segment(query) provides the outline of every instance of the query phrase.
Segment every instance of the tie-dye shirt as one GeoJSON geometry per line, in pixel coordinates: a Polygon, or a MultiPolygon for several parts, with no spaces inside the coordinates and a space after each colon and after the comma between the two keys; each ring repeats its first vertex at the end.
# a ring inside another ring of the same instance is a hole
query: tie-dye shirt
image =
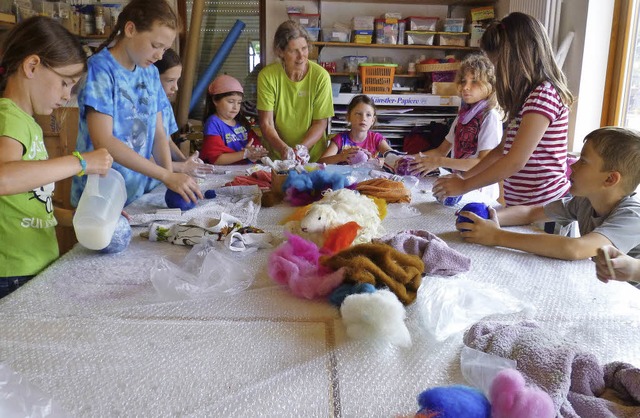
{"type": "MultiPolygon", "coordinates": [[[[88,107],[113,118],[113,135],[145,159],[150,159],[153,148],[157,114],[170,105],[160,81],[158,70],[154,65],[144,68],[137,66],[132,71],[125,68],[117,62],[106,47],[89,59],[87,75],[78,93],[78,102],[80,119],[76,150],[83,152],[94,150],[89,134],[87,123],[88,107]]],[[[127,205],[148,191],[149,179],[146,175],[132,170],[114,162],[112,166],[124,176],[127,189],[127,205]]],[[[73,177],[71,194],[71,204],[76,207],[86,182],[86,177],[73,177]]]]}

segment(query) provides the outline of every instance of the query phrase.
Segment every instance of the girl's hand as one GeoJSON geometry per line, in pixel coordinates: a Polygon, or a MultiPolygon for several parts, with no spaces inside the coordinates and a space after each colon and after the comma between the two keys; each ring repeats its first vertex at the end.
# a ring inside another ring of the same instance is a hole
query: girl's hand
{"type": "Polygon", "coordinates": [[[350,163],[351,159],[355,157],[355,156],[360,150],[360,148],[356,147],[351,147],[347,148],[343,148],[343,149],[340,154],[341,158],[341,161],[346,163],[350,163]]]}
{"type": "Polygon", "coordinates": [[[418,175],[424,177],[429,173],[439,168],[438,164],[435,163],[434,159],[427,155],[421,156],[414,156],[414,160],[409,163],[410,170],[410,174],[414,175],[418,175]]]}
{"type": "Polygon", "coordinates": [[[209,164],[204,163],[199,157],[199,152],[195,151],[191,156],[184,161],[183,168],[183,172],[193,177],[200,178],[205,178],[209,174],[214,174],[214,166],[209,164]]]}
{"type": "Polygon", "coordinates": [[[432,189],[433,195],[440,201],[444,200],[446,197],[457,196],[462,195],[467,192],[465,185],[465,180],[458,175],[448,175],[450,176],[441,177],[436,180],[432,189]]]}
{"type": "Polygon", "coordinates": [[[87,152],[82,154],[82,156],[85,160],[87,164],[87,167],[85,171],[86,174],[96,174],[105,175],[111,167],[113,162],[113,158],[109,153],[106,148],[100,148],[93,151],[87,152]]]}
{"type": "Polygon", "coordinates": [[[180,194],[185,201],[191,201],[196,204],[198,199],[203,199],[203,195],[198,185],[193,177],[183,173],[170,173],[163,182],[166,186],[166,187],[179,194],[180,194]]]}
{"type": "Polygon", "coordinates": [[[247,144],[244,150],[244,154],[243,155],[244,159],[247,159],[253,163],[254,163],[261,158],[268,155],[268,151],[264,147],[260,146],[253,146],[253,138],[247,144]]]}
{"type": "Polygon", "coordinates": [[[471,212],[465,211],[460,212],[459,215],[466,217],[474,222],[468,222],[456,223],[456,227],[460,232],[465,241],[490,246],[494,246],[499,244],[498,238],[501,230],[495,209],[489,207],[489,219],[484,219],[471,212]]]}

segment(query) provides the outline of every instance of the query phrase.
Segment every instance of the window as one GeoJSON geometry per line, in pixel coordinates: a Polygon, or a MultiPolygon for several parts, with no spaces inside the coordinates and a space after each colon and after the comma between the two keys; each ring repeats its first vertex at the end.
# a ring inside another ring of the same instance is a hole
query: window
{"type": "Polygon", "coordinates": [[[604,109],[602,119],[602,125],[615,125],[640,130],[640,31],[638,27],[639,13],[639,0],[618,0],[615,5],[611,47],[609,58],[609,67],[607,73],[607,83],[605,97],[604,109]]]}
{"type": "MultiPolygon", "coordinates": [[[[237,78],[244,87],[246,99],[252,99],[251,95],[256,89],[251,83],[254,78],[249,76],[260,64],[260,9],[259,0],[229,0],[227,1],[205,1],[204,6],[197,65],[195,79],[197,83],[205,72],[223,42],[238,19],[246,24],[240,36],[233,46],[228,56],[218,70],[216,75],[227,74],[237,78]]],[[[204,111],[205,98],[203,94],[198,104],[190,114],[189,118],[201,119],[204,111]]],[[[186,0],[187,28],[189,27],[193,4],[193,0],[186,0]]]]}

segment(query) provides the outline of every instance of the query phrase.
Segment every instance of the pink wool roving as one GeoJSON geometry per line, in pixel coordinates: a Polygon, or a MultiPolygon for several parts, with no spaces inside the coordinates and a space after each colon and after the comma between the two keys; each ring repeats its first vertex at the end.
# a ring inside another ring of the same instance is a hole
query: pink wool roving
{"type": "Polygon", "coordinates": [[[328,295],[344,281],[344,273],[342,269],[335,272],[329,270],[319,265],[318,261],[320,254],[318,247],[312,242],[293,234],[287,235],[288,240],[280,245],[269,257],[268,273],[275,282],[288,286],[293,294],[299,297],[311,299],[328,295]]]}
{"type": "Polygon", "coordinates": [[[526,387],[524,378],[518,370],[512,369],[504,369],[496,375],[492,383],[489,396],[492,407],[492,418],[554,418],[556,415],[555,407],[549,395],[545,392],[537,388],[531,387],[526,387]]]}

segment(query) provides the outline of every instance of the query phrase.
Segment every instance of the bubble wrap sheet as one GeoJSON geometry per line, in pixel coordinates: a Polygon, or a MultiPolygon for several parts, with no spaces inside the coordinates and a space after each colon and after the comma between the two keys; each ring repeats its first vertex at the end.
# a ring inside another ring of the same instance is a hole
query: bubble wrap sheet
{"type": "MultiPolygon", "coordinates": [[[[346,335],[337,309],[324,300],[311,301],[295,298],[288,290],[273,283],[265,272],[270,249],[246,256],[246,261],[257,278],[250,289],[234,296],[224,295],[196,300],[161,302],[150,281],[150,269],[160,256],[179,263],[191,248],[144,240],[138,235],[145,228],[135,228],[131,246],[121,254],[99,254],[78,246],[21,289],[0,301],[0,360],[51,397],[73,417],[168,416],[195,417],[388,417],[416,413],[416,395],[428,387],[463,382],[459,362],[463,335],[457,334],[443,342],[435,342],[424,330],[415,304],[407,308],[407,323],[414,344],[408,348],[350,340],[346,335]]],[[[471,270],[463,277],[505,288],[536,306],[533,319],[596,355],[602,363],[619,360],[640,366],[640,291],[624,283],[601,284],[596,278],[591,261],[559,261],[511,250],[464,243],[454,228],[455,208],[439,205],[430,194],[430,180],[424,180],[414,189],[411,208],[393,203],[383,224],[387,232],[422,228],[440,236],[453,248],[472,258],[471,270]]],[[[259,210],[254,225],[283,238],[282,219],[294,210],[285,204],[259,210]]],[[[226,207],[216,209],[251,219],[251,208],[231,199],[226,207]]],[[[149,195],[152,207],[164,193],[162,188],[149,195]]],[[[131,207],[135,213],[144,214],[145,198],[131,207]]],[[[522,313],[498,317],[505,321],[516,321],[525,317],[522,313]]]]}

